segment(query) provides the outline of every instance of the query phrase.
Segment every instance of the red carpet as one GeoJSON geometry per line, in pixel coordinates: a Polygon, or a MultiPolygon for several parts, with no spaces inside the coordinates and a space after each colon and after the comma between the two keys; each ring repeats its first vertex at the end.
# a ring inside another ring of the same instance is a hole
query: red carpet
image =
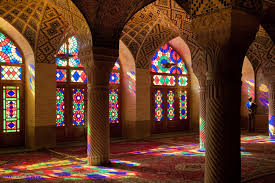
{"type": "MultiPolygon", "coordinates": [[[[80,182],[84,181],[95,182],[144,182],[203,182],[204,172],[204,151],[199,149],[198,141],[198,136],[179,136],[181,137],[162,138],[142,141],[111,143],[111,155],[112,167],[91,167],[87,166],[86,153],[86,146],[75,146],[63,148],[56,148],[51,151],[0,155],[0,181],[17,182],[35,182],[39,181],[50,182],[68,182],[66,181],[80,182]]],[[[242,180],[246,182],[250,181],[257,183],[268,180],[261,177],[275,173],[275,143],[263,136],[251,137],[244,136],[242,139],[242,180]]]]}

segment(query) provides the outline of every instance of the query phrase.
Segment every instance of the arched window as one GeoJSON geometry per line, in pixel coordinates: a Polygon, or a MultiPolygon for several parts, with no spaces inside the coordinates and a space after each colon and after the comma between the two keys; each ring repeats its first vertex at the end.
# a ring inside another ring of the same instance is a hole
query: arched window
{"type": "Polygon", "coordinates": [[[9,139],[13,139],[14,142],[13,145],[22,144],[24,143],[24,127],[24,113],[21,112],[24,101],[24,65],[24,61],[20,52],[16,46],[7,36],[0,32],[0,60],[1,74],[0,87],[1,97],[0,108],[2,112],[0,112],[0,118],[1,116],[0,125],[0,139],[4,139],[0,146],[4,144],[8,144],[9,139]]]}
{"type": "Polygon", "coordinates": [[[183,60],[173,48],[169,44],[165,44],[165,45],[161,47],[152,59],[151,69],[153,86],[152,87],[152,95],[153,100],[152,111],[153,116],[152,121],[153,132],[158,132],[178,130],[182,130],[188,128],[188,121],[186,121],[188,118],[187,96],[188,92],[188,74],[186,66],[183,60]]]}
{"type": "Polygon", "coordinates": [[[57,68],[56,71],[56,80],[57,84],[56,95],[56,125],[58,128],[57,136],[61,138],[66,137],[84,137],[85,131],[82,127],[86,125],[86,114],[87,104],[86,100],[87,86],[87,77],[83,65],[81,64],[78,56],[79,50],[78,40],[77,40],[76,36],[72,36],[61,46],[57,54],[56,63],[57,68]]]}
{"type": "Polygon", "coordinates": [[[111,135],[112,137],[121,136],[121,129],[120,110],[120,72],[121,70],[120,65],[118,59],[115,63],[115,64],[110,75],[110,79],[109,83],[110,87],[109,92],[109,119],[111,131],[111,135]]]}

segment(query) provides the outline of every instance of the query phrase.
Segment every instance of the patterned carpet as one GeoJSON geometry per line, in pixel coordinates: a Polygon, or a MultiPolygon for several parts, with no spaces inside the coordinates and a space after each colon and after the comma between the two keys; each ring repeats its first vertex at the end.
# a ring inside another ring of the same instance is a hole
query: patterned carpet
{"type": "MultiPolygon", "coordinates": [[[[166,138],[162,138],[140,141],[117,142],[111,144],[111,159],[112,165],[108,167],[94,166],[87,166],[86,151],[86,146],[72,146],[52,149],[45,151],[11,154],[0,155],[0,181],[3,182],[90,182],[121,182],[134,183],[138,182],[142,183],[147,182],[165,182],[196,183],[203,182],[204,172],[204,150],[200,150],[198,143],[200,137],[193,135],[182,136],[166,138]]],[[[242,144],[241,150],[242,158],[242,182],[250,182],[256,183],[267,182],[263,176],[267,176],[275,173],[275,141],[271,141],[265,136],[242,136],[241,142],[242,144]]]]}

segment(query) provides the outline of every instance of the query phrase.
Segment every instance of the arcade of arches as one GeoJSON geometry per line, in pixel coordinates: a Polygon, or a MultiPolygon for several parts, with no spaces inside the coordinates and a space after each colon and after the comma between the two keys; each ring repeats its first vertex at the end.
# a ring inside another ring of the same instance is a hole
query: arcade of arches
{"type": "Polygon", "coordinates": [[[264,176],[275,174],[275,26],[275,0],[219,0],[199,1],[177,0],[106,0],[101,2],[93,0],[21,0],[0,0],[0,65],[1,69],[0,90],[0,179],[65,179],[112,179],[124,182],[148,182],[152,181],[226,183],[249,181],[253,179],[264,180],[264,176]],[[61,160],[53,163],[34,157],[33,161],[13,164],[8,161],[6,156],[16,157],[17,151],[8,151],[17,148],[35,153],[41,150],[65,157],[60,165],[61,160]],[[155,159],[146,164],[145,159],[149,157],[131,159],[134,153],[146,155],[150,153],[163,157],[157,164],[173,161],[166,156],[175,155],[174,163],[167,165],[166,170],[175,168],[176,173],[164,180],[157,172],[165,174],[153,166],[155,159]],[[141,166],[158,176],[154,177],[140,173],[133,167],[124,172],[113,169],[109,171],[108,166],[116,163],[120,154],[120,163],[132,166],[141,166]],[[248,117],[247,98],[251,96],[257,106],[254,119],[248,117]],[[82,154],[85,158],[77,156],[70,146],[76,143],[82,144],[85,150],[82,154]],[[265,152],[259,153],[262,148],[268,148],[268,161],[264,161],[265,152]],[[107,166],[104,170],[90,168],[101,165],[107,166]],[[249,118],[253,124],[252,131],[248,131],[249,118]],[[72,164],[65,164],[69,157],[73,157],[72,164]],[[255,143],[250,153],[248,148],[251,142],[255,143]],[[112,144],[117,140],[125,143],[119,144],[112,144]],[[41,164],[46,167],[58,169],[43,169],[41,164]],[[265,164],[252,164],[257,161],[265,164]],[[137,148],[131,150],[131,144],[137,148]],[[138,151],[140,145],[144,151],[138,151]],[[193,158],[197,156],[202,159],[193,158]]]}

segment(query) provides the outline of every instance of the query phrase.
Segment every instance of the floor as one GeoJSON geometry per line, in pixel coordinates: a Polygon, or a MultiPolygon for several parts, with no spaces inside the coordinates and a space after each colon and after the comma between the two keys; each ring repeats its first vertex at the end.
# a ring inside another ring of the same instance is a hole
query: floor
{"type": "MultiPolygon", "coordinates": [[[[148,139],[139,141],[126,141],[122,139],[116,139],[111,142],[111,159],[112,165],[103,167],[101,166],[87,166],[86,151],[86,145],[83,143],[67,143],[59,144],[57,148],[31,152],[23,152],[20,148],[18,153],[10,150],[1,151],[0,158],[0,182],[10,182],[14,183],[19,182],[121,182],[132,183],[159,182],[198,183],[203,182],[204,172],[204,156],[205,152],[199,148],[199,136],[192,134],[173,133],[175,134],[166,134],[154,136],[148,139]]],[[[268,140],[268,137],[262,134],[251,134],[247,135],[243,135],[241,139],[242,147],[242,182],[255,183],[274,183],[275,177],[275,141],[268,140]]]]}

